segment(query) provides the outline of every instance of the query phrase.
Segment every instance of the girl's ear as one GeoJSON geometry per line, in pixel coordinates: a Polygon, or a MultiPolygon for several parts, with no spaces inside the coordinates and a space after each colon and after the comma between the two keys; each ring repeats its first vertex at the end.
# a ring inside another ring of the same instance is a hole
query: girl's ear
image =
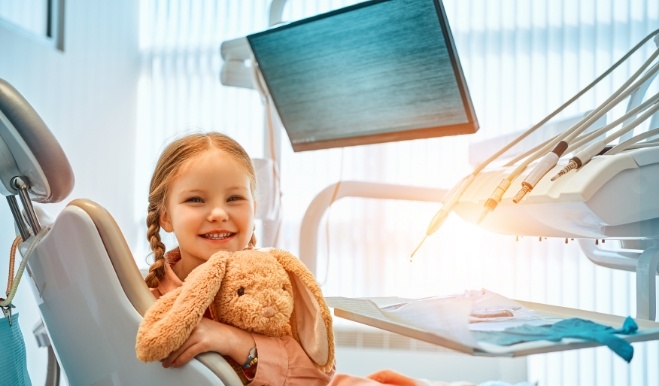
{"type": "Polygon", "coordinates": [[[171,222],[170,217],[166,209],[162,208],[160,212],[159,220],[160,224],[160,227],[168,233],[173,231],[173,228],[171,222]]]}
{"type": "Polygon", "coordinates": [[[189,337],[193,329],[198,325],[206,310],[219,290],[225,274],[228,252],[221,251],[211,256],[208,262],[197,267],[187,276],[181,287],[171,291],[162,296],[148,309],[138,329],[136,344],[136,354],[139,359],[146,362],[164,359],[172,352],[180,347],[189,337]]]}
{"type": "Polygon", "coordinates": [[[323,371],[329,371],[333,368],[335,359],[334,342],[331,314],[322,294],[321,290],[312,274],[298,257],[277,248],[267,251],[276,257],[276,258],[288,273],[293,287],[294,299],[294,310],[291,319],[291,326],[294,338],[298,341],[310,359],[323,371]]]}

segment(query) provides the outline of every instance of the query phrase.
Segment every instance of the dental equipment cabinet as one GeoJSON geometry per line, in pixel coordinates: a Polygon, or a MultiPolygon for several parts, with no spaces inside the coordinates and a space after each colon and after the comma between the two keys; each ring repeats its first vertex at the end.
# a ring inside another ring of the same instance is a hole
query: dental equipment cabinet
{"type": "MultiPolygon", "coordinates": [[[[659,29],[648,36],[604,74],[547,117],[484,162],[451,190],[360,181],[342,181],[327,187],[315,197],[305,212],[300,231],[300,257],[314,273],[318,273],[316,256],[319,225],[324,214],[338,200],[346,197],[443,202],[442,208],[429,225],[426,238],[436,231],[449,213],[453,212],[464,220],[496,233],[511,235],[575,239],[589,260],[600,266],[636,273],[636,320],[639,325],[639,333],[623,338],[631,342],[659,339],[659,325],[656,321],[656,277],[659,265],[659,185],[659,149],[653,139],[659,126],[658,97],[645,95],[657,75],[656,51],[626,84],[596,109],[588,113],[565,131],[552,134],[550,138],[511,160],[502,156],[532,132],[547,125],[555,116],[603,79],[643,44],[659,45],[659,29]],[[622,117],[607,121],[607,113],[625,101],[629,102],[622,117]],[[621,250],[602,249],[597,240],[613,240],[621,242],[621,250]],[[645,133],[632,136],[633,129],[645,121],[650,121],[645,133]],[[560,152],[544,158],[560,141],[565,143],[560,152]],[[546,167],[540,173],[534,168],[538,165],[546,167]],[[623,128],[610,134],[618,125],[623,128]]],[[[517,345],[503,350],[464,345],[442,337],[430,336],[428,331],[391,322],[377,313],[351,303],[352,299],[329,299],[336,315],[375,327],[409,336],[473,355],[488,356],[519,356],[597,346],[594,342],[574,341],[527,346],[517,345]]],[[[221,78],[224,85],[258,89],[258,71],[245,63],[254,60],[246,40],[242,38],[224,42],[221,50],[224,61],[221,78]]],[[[622,317],[577,309],[526,302],[521,302],[530,308],[564,318],[581,317],[612,326],[620,326],[622,317]]],[[[280,23],[285,1],[271,2],[270,26],[280,23]]],[[[279,131],[274,130],[274,143],[280,145],[279,131]]],[[[271,105],[265,108],[276,111],[271,105]]]]}

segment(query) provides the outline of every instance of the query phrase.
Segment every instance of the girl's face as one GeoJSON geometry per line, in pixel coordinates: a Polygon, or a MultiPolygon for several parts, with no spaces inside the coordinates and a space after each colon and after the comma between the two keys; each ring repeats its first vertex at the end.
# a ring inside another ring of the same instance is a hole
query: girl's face
{"type": "Polygon", "coordinates": [[[168,197],[160,217],[161,226],[165,231],[174,233],[179,245],[182,262],[189,267],[194,267],[208,260],[212,254],[220,250],[236,251],[245,249],[253,233],[255,207],[248,174],[233,158],[224,151],[215,149],[205,152],[185,162],[178,174],[172,181],[168,190],[168,197]]]}

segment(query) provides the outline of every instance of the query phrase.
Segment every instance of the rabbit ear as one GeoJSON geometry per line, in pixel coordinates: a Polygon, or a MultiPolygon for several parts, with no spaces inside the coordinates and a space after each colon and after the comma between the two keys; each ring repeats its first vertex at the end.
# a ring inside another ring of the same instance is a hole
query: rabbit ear
{"type": "Polygon", "coordinates": [[[198,324],[220,288],[225,272],[227,252],[222,251],[215,254],[205,263],[199,266],[189,273],[182,286],[163,295],[146,312],[138,330],[136,344],[136,352],[139,359],[146,362],[164,359],[172,352],[180,347],[188,338],[193,330],[198,324]]]}
{"type": "Polygon", "coordinates": [[[295,256],[283,250],[274,249],[269,251],[280,263],[288,273],[293,287],[294,297],[294,310],[291,319],[291,325],[294,337],[300,344],[311,360],[321,369],[325,371],[331,370],[334,365],[334,341],[331,314],[322,294],[321,290],[312,274],[304,264],[295,256]]]}

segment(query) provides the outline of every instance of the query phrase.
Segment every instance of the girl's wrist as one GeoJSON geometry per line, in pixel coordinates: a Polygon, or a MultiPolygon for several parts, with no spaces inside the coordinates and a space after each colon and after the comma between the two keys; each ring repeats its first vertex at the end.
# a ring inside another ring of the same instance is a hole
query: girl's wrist
{"type": "Polygon", "coordinates": [[[257,347],[251,333],[233,326],[227,325],[223,325],[230,330],[230,339],[224,341],[228,343],[227,350],[224,354],[229,356],[238,364],[242,366],[248,356],[251,349],[257,347]]]}

